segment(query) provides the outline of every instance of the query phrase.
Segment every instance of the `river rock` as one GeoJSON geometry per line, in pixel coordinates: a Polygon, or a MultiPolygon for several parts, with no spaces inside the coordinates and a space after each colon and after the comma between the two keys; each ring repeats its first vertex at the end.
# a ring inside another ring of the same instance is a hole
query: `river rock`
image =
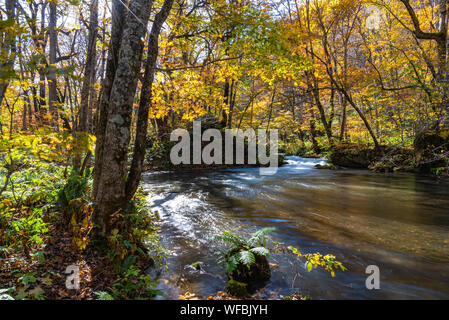
{"type": "Polygon", "coordinates": [[[255,255],[257,261],[248,268],[246,265],[240,263],[235,271],[228,275],[229,279],[249,284],[254,284],[260,282],[268,281],[271,276],[271,272],[269,264],[267,258],[264,256],[255,255]]]}

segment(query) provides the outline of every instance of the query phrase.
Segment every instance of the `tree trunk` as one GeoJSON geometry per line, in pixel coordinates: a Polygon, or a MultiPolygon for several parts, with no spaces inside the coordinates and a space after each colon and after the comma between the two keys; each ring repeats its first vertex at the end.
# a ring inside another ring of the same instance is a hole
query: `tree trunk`
{"type": "Polygon", "coordinates": [[[99,114],[96,129],[96,139],[97,137],[95,152],[94,181],[92,194],[94,198],[97,198],[98,188],[102,171],[103,156],[105,135],[109,111],[109,105],[110,95],[118,63],[120,50],[124,26],[125,28],[126,10],[120,0],[113,0],[112,9],[112,27],[109,45],[105,77],[102,86],[102,92],[98,112],[99,114]]]}
{"type": "Polygon", "coordinates": [[[135,0],[130,2],[124,31],[121,43],[120,57],[115,74],[115,78],[111,89],[108,107],[109,109],[103,144],[103,158],[101,164],[101,176],[99,177],[95,208],[96,222],[100,224],[102,236],[110,233],[110,219],[111,215],[126,208],[127,200],[125,189],[126,185],[127,154],[130,140],[131,119],[133,108],[133,102],[136,91],[144,44],[142,40],[145,36],[152,4],[152,0],[135,0]]]}
{"type": "Polygon", "coordinates": [[[90,13],[88,46],[86,54],[86,61],[83,84],[81,92],[81,98],[78,131],[83,132],[88,132],[89,116],[89,108],[91,101],[89,101],[91,86],[93,85],[92,80],[95,76],[96,68],[96,42],[98,30],[98,0],[92,0],[90,7],[90,13]]]}
{"type": "Polygon", "coordinates": [[[136,132],[136,137],[132,162],[126,185],[126,191],[127,201],[131,200],[137,190],[141,176],[144,160],[147,135],[148,121],[149,107],[151,103],[152,93],[152,86],[154,79],[155,66],[159,50],[158,41],[159,36],[163,24],[167,18],[172,7],[174,0],[165,0],[160,12],[157,14],[153,23],[149,38],[148,53],[145,69],[145,75],[142,84],[142,90],[140,98],[136,132]]]}
{"type": "Polygon", "coordinates": [[[343,142],[345,138],[346,124],[347,110],[346,112],[347,106],[346,98],[341,94],[343,93],[339,93],[340,103],[342,110],[341,117],[342,117],[340,130],[339,141],[342,142],[343,142]]]}
{"type": "MultiPolygon", "coordinates": [[[[93,0],[90,5],[89,34],[88,45],[86,55],[86,61],[83,84],[81,92],[81,100],[79,114],[79,122],[76,131],[84,133],[89,133],[90,113],[90,107],[92,103],[90,99],[91,96],[92,86],[94,84],[96,72],[96,42],[98,30],[98,0],[93,0]]],[[[74,166],[79,169],[81,165],[81,154],[75,154],[74,166]]]]}
{"type": "MultiPolygon", "coordinates": [[[[225,107],[229,105],[230,85],[229,82],[230,81],[226,80],[223,94],[225,107]]],[[[226,127],[228,119],[227,118],[227,113],[224,107],[222,110],[222,118],[221,122],[223,127],[226,127]]]]}
{"type": "Polygon", "coordinates": [[[50,8],[49,23],[49,38],[50,42],[49,55],[49,69],[47,77],[48,81],[49,95],[49,110],[52,117],[52,124],[57,130],[58,124],[57,99],[57,89],[56,66],[56,61],[57,39],[57,33],[56,26],[57,16],[56,12],[57,8],[56,0],[51,0],[49,8],[50,8]]]}
{"type": "MultiPolygon", "coordinates": [[[[9,31],[4,38],[6,40],[1,44],[0,57],[6,60],[0,64],[0,105],[1,107],[7,89],[9,85],[9,81],[14,71],[14,63],[16,56],[16,49],[15,36],[9,31]]],[[[15,12],[16,0],[6,0],[5,5],[7,15],[7,19],[15,22],[15,12]]]]}

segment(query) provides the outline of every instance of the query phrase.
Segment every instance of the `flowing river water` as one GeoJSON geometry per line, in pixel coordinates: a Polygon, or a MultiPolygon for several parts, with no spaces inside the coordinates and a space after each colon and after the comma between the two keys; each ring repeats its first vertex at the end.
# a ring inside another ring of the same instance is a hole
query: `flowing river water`
{"type": "Polygon", "coordinates": [[[297,263],[293,257],[276,253],[269,259],[272,264],[272,276],[262,294],[267,298],[281,298],[292,293],[292,288],[315,299],[449,299],[449,180],[409,174],[380,174],[362,170],[317,170],[315,165],[325,160],[288,157],[288,163],[272,176],[259,176],[259,169],[240,169],[213,171],[192,171],[153,173],[145,175],[143,187],[150,194],[148,198],[152,209],[160,214],[161,240],[168,250],[167,257],[168,267],[160,276],[159,288],[166,292],[164,299],[176,299],[187,290],[200,298],[206,298],[224,289],[227,280],[224,268],[217,263],[216,251],[223,249],[223,245],[214,241],[213,237],[225,230],[244,236],[265,227],[275,227],[276,231],[269,236],[271,240],[299,248],[304,253],[331,253],[350,270],[338,273],[334,279],[326,271],[314,270],[310,273],[305,270],[303,262],[297,263]],[[380,290],[368,290],[364,284],[368,276],[365,272],[368,265],[377,265],[380,270],[380,290]],[[202,262],[200,272],[190,265],[195,262],[202,262]],[[293,283],[297,269],[300,275],[293,283]]]}

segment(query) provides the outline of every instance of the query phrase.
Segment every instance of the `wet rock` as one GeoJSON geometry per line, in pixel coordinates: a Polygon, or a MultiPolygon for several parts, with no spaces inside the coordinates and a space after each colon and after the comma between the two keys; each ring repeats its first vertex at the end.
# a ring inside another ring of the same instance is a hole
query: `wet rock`
{"type": "Polygon", "coordinates": [[[200,269],[201,271],[202,266],[201,268],[202,263],[200,262],[193,262],[191,266],[195,269],[199,271],[200,269]]]}
{"type": "Polygon", "coordinates": [[[318,164],[315,167],[316,169],[325,170],[325,169],[330,170],[339,170],[340,168],[341,167],[331,164],[324,165],[318,164]]]}
{"type": "Polygon", "coordinates": [[[227,284],[226,291],[233,296],[240,298],[242,298],[250,296],[247,289],[247,284],[245,283],[234,280],[229,280],[227,284]]]}
{"type": "Polygon", "coordinates": [[[256,255],[256,261],[248,269],[248,266],[240,263],[235,271],[228,275],[230,279],[249,284],[253,287],[257,287],[256,283],[260,283],[269,280],[271,276],[271,272],[269,264],[267,258],[263,256],[256,255]]]}
{"type": "Polygon", "coordinates": [[[387,147],[382,147],[378,149],[372,147],[353,144],[341,144],[343,145],[338,145],[333,148],[330,154],[329,159],[332,164],[343,167],[355,168],[362,169],[366,169],[373,163],[384,155],[387,147]]]}
{"type": "Polygon", "coordinates": [[[431,172],[433,168],[447,167],[449,161],[447,154],[449,151],[449,130],[425,130],[416,135],[414,143],[415,156],[417,164],[420,168],[422,172],[431,172]]]}

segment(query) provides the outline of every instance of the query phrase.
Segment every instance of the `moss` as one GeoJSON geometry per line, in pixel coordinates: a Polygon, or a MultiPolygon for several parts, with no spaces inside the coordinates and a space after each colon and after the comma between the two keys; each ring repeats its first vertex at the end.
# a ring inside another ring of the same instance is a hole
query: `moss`
{"type": "Polygon", "coordinates": [[[230,294],[236,297],[242,298],[246,297],[250,297],[247,289],[247,284],[245,283],[234,280],[229,280],[227,284],[227,286],[226,291],[230,294]]]}
{"type": "Polygon", "coordinates": [[[437,168],[431,168],[431,173],[437,176],[440,176],[449,175],[449,167],[439,167],[437,168]]]}
{"type": "Polygon", "coordinates": [[[373,147],[366,146],[353,144],[343,144],[334,146],[329,155],[329,161],[335,165],[345,167],[365,169],[369,167],[370,165],[384,154],[387,148],[383,147],[376,149],[373,147]]]}
{"type": "Polygon", "coordinates": [[[426,130],[416,135],[414,143],[415,155],[416,161],[422,173],[431,173],[435,174],[434,168],[446,167],[449,161],[447,155],[449,151],[449,130],[440,131],[436,130],[426,130]]]}
{"type": "Polygon", "coordinates": [[[264,256],[255,255],[256,261],[248,269],[248,266],[241,263],[239,263],[236,270],[227,276],[232,280],[236,280],[237,281],[246,283],[257,286],[258,283],[264,282],[269,280],[271,276],[271,272],[269,264],[267,258],[264,256]]]}
{"type": "Polygon", "coordinates": [[[193,267],[197,270],[201,270],[201,264],[203,263],[199,262],[194,262],[193,264],[192,262],[192,267],[193,267]]]}
{"type": "Polygon", "coordinates": [[[331,170],[336,170],[340,169],[339,166],[333,165],[334,164],[330,164],[324,165],[318,164],[314,167],[317,169],[325,170],[323,169],[331,170]]]}

